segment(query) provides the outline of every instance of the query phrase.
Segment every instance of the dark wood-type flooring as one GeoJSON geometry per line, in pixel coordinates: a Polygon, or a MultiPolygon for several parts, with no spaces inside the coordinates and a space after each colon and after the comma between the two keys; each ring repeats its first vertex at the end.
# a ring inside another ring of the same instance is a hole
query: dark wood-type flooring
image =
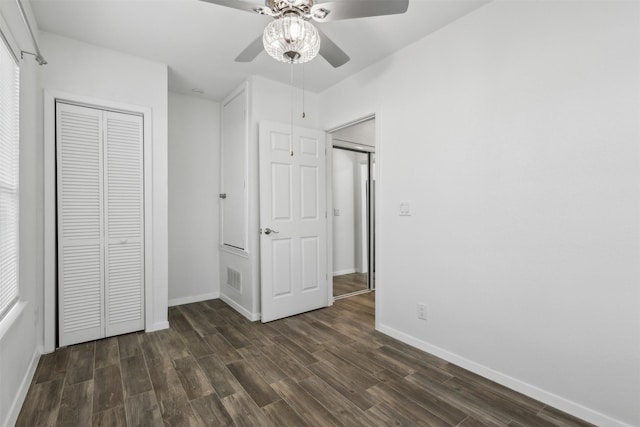
{"type": "Polygon", "coordinates": [[[367,289],[367,273],[351,273],[333,277],[333,293],[334,297],[337,297],[355,292],[362,291],[367,289]]]}
{"type": "Polygon", "coordinates": [[[227,426],[484,426],[582,426],[586,423],[377,332],[373,329],[374,293],[338,300],[332,307],[265,324],[249,322],[219,299],[171,308],[169,312],[171,329],[150,333],[135,333],[68,347],[42,357],[17,422],[17,426],[227,426]]]}

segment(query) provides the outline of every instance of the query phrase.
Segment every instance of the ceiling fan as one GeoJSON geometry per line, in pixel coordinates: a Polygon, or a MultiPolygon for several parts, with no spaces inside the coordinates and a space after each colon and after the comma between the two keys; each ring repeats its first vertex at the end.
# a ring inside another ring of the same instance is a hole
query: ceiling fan
{"type": "Polygon", "coordinates": [[[247,0],[201,0],[211,3],[273,17],[274,21],[268,24],[262,36],[258,37],[236,57],[235,62],[251,62],[264,49],[276,60],[294,64],[307,62],[315,57],[318,53],[334,67],[340,67],[350,60],[349,56],[321,31],[310,22],[312,20],[318,23],[366,17],[406,13],[409,0],[338,0],[315,4],[315,0],[264,0],[264,5],[257,5],[247,0]]]}

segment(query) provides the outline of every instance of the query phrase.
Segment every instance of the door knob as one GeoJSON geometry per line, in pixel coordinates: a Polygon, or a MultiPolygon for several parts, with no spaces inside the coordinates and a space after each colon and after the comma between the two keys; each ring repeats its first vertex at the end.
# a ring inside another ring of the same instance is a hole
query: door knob
{"type": "Polygon", "coordinates": [[[275,234],[279,233],[278,231],[268,228],[265,229],[265,234],[270,235],[268,234],[275,233],[275,234]]]}

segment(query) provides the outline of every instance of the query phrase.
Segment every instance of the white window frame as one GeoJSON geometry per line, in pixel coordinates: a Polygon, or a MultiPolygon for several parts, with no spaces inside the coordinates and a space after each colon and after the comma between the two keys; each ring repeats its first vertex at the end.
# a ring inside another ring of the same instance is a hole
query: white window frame
{"type": "MultiPolygon", "coordinates": [[[[2,150],[0,154],[0,170],[11,172],[4,175],[0,173],[0,195],[9,196],[5,201],[6,205],[2,207],[2,197],[0,197],[0,214],[3,210],[9,216],[13,217],[11,221],[0,223],[0,257],[2,257],[2,247],[7,241],[7,236],[11,236],[13,243],[9,243],[9,253],[4,252],[5,259],[0,258],[0,292],[3,296],[0,300],[0,326],[6,318],[9,313],[19,300],[19,175],[20,111],[20,76],[19,63],[15,41],[12,38],[4,19],[0,15],[0,55],[5,56],[9,63],[14,65],[15,69],[7,72],[14,81],[0,82],[6,89],[7,99],[0,95],[0,102],[6,102],[10,104],[0,106],[5,112],[13,110],[13,114],[0,115],[0,128],[6,125],[6,129],[0,129],[0,146],[2,150]],[[7,208],[8,202],[12,202],[13,208],[7,208]]],[[[5,67],[3,60],[0,66],[5,67]]]]}

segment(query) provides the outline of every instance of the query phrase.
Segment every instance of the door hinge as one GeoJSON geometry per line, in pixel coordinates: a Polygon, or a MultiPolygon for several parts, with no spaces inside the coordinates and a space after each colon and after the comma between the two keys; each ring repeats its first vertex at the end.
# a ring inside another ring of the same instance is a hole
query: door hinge
{"type": "Polygon", "coordinates": [[[226,199],[227,196],[226,193],[221,193],[220,195],[219,193],[219,198],[224,199],[226,199]]]}

